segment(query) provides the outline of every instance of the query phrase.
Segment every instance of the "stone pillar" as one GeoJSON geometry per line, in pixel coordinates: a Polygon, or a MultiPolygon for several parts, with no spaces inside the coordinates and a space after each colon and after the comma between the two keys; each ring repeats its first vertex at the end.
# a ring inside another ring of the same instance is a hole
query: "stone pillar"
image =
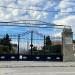
{"type": "Polygon", "coordinates": [[[63,46],[62,51],[63,57],[63,61],[74,61],[73,46],[73,33],[71,28],[64,28],[62,34],[62,38],[63,46]]]}

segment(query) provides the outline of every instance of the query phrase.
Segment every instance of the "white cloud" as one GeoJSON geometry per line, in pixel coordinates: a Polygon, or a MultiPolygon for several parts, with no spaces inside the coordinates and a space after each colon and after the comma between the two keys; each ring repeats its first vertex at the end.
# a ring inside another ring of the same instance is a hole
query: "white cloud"
{"type": "Polygon", "coordinates": [[[31,6],[35,6],[42,5],[45,0],[18,0],[18,4],[23,8],[27,8],[31,6]]]}
{"type": "Polygon", "coordinates": [[[16,10],[12,11],[12,13],[14,16],[18,15],[19,11],[18,9],[14,9],[16,10]]]}
{"type": "Polygon", "coordinates": [[[55,15],[55,19],[64,18],[70,15],[72,13],[67,13],[69,12],[73,12],[74,11],[75,13],[75,3],[69,0],[64,1],[66,0],[62,0],[61,2],[60,0],[59,6],[58,4],[57,9],[61,10],[60,11],[59,13],[55,15]]]}
{"type": "Polygon", "coordinates": [[[59,25],[72,26],[73,32],[75,32],[75,28],[74,30],[75,26],[75,17],[74,13],[72,14],[73,13],[69,13],[67,12],[75,12],[75,3],[70,0],[65,0],[67,1],[63,0],[61,1],[60,1],[59,5],[56,7],[61,11],[59,13],[55,15],[55,18],[53,22],[54,23],[59,25]],[[63,12],[65,13],[62,13],[63,12]]]}
{"type": "Polygon", "coordinates": [[[35,5],[43,2],[43,0],[29,0],[29,3],[30,1],[32,5],[35,5]]]}
{"type": "Polygon", "coordinates": [[[55,20],[54,23],[62,25],[71,25],[71,26],[75,24],[75,16],[71,16],[73,15],[69,16],[65,18],[63,18],[59,20],[55,20]]]}
{"type": "Polygon", "coordinates": [[[51,1],[48,1],[44,8],[44,10],[45,10],[52,7],[56,5],[56,3],[50,0],[51,1]]]}
{"type": "Polygon", "coordinates": [[[55,37],[61,38],[62,36],[61,32],[57,33],[52,36],[55,37]]]}
{"type": "Polygon", "coordinates": [[[2,10],[0,10],[0,18],[4,17],[4,14],[2,10]]]}
{"type": "Polygon", "coordinates": [[[55,20],[54,23],[60,25],[58,24],[63,25],[72,26],[73,31],[75,34],[75,16],[68,16],[68,17],[60,19],[61,20],[55,20]]]}
{"type": "MultiPolygon", "coordinates": [[[[58,6],[58,10],[59,9],[62,11],[64,11],[64,9],[72,8],[75,7],[75,3],[70,0],[64,0],[60,1],[60,2],[58,6]]],[[[66,9],[65,11],[67,11],[66,9]]]]}
{"type": "Polygon", "coordinates": [[[13,9],[16,8],[29,9],[34,9],[35,10],[40,9],[45,10],[55,5],[56,4],[51,1],[46,0],[48,1],[45,0],[17,0],[17,2],[16,4],[16,0],[0,0],[0,6],[14,7],[12,8],[4,8],[0,9],[1,12],[2,10],[2,15],[1,13],[0,17],[3,17],[0,19],[6,21],[4,20],[8,21],[6,20],[10,21],[8,20],[22,19],[20,18],[27,19],[41,19],[39,20],[43,19],[42,20],[46,19],[49,14],[50,13],[48,13],[44,11],[43,12],[39,11],[35,11],[27,10],[28,11],[19,9],[13,9]],[[43,3],[44,3],[44,4],[43,5],[43,3]],[[41,5],[42,5],[42,6],[41,7],[41,5]]]}

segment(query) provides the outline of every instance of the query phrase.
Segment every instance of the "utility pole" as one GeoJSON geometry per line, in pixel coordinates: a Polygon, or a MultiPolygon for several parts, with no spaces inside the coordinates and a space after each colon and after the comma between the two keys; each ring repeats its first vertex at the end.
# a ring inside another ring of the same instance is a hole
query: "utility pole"
{"type": "Polygon", "coordinates": [[[31,54],[32,56],[32,52],[33,44],[33,31],[31,31],[31,46],[30,44],[31,50],[31,54]]]}

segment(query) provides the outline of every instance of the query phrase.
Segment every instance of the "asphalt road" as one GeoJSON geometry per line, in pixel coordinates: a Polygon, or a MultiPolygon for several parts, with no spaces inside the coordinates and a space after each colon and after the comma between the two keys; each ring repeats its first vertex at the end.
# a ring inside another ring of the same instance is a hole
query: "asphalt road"
{"type": "Polygon", "coordinates": [[[75,75],[75,67],[22,67],[24,68],[20,67],[22,68],[18,67],[20,68],[0,68],[0,75],[75,75]]]}
{"type": "Polygon", "coordinates": [[[66,63],[52,62],[0,62],[0,75],[75,75],[75,67],[73,65],[75,62],[71,63],[73,62],[69,63],[66,63]],[[64,64],[68,65],[66,66],[64,66],[64,64]],[[57,64],[55,67],[54,64],[57,64]],[[33,64],[33,66],[31,65],[29,64],[33,64]],[[43,65],[40,64],[42,63],[43,65]],[[48,63],[48,65],[46,64],[48,63]],[[51,65],[52,63],[52,67],[51,65]],[[34,65],[35,64],[37,65],[34,65]]]}

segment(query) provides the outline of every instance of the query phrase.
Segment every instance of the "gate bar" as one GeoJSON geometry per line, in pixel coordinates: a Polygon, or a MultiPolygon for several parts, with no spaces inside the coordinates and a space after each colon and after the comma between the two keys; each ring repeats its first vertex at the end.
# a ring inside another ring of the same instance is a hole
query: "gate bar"
{"type": "Polygon", "coordinates": [[[33,44],[33,31],[31,31],[31,46],[30,44],[31,48],[31,54],[32,56],[32,52],[33,44]]]}
{"type": "Polygon", "coordinates": [[[20,34],[18,34],[18,59],[19,57],[19,48],[20,38],[20,34]]]}

